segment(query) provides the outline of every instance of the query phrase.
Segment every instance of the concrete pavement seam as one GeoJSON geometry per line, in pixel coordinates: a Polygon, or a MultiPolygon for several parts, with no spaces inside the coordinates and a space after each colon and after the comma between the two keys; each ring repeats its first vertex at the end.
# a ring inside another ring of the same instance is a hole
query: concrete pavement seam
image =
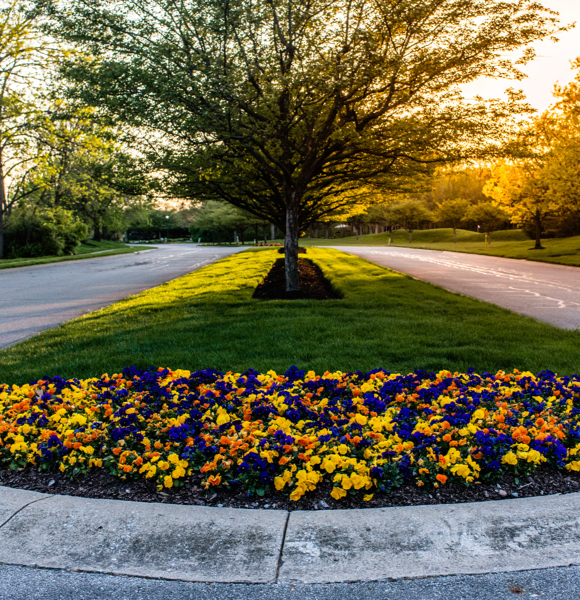
{"type": "Polygon", "coordinates": [[[286,511],[287,514],[281,541],[279,557],[278,558],[277,567],[274,580],[274,583],[277,583],[278,581],[283,558],[285,543],[288,526],[291,514],[290,511],[286,511]]]}
{"type": "Polygon", "coordinates": [[[25,509],[35,503],[55,497],[54,493],[38,499],[32,501],[26,504],[17,510],[6,520],[0,524],[0,530],[6,525],[17,515],[25,509]]]}

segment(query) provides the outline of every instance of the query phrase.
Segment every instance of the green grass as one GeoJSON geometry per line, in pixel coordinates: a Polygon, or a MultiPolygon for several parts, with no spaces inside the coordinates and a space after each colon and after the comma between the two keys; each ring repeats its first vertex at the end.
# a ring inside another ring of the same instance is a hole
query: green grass
{"type": "Polygon", "coordinates": [[[155,249],[155,247],[149,246],[128,246],[123,243],[108,241],[95,242],[97,241],[90,241],[81,243],[76,249],[74,255],[68,256],[49,256],[34,258],[4,259],[0,259],[0,269],[20,267],[59,262],[114,255],[132,253],[146,249],[155,249]]]}
{"type": "Polygon", "coordinates": [[[367,370],[380,367],[399,372],[409,372],[416,368],[434,370],[445,368],[454,371],[475,367],[478,371],[516,368],[537,371],[548,368],[568,375],[580,369],[580,332],[563,331],[509,311],[455,294],[338,251],[312,248],[308,252],[344,299],[328,301],[252,301],[253,290],[279,256],[277,249],[243,252],[71,322],[0,352],[0,381],[20,383],[48,375],[82,378],[120,371],[124,366],[230,370],[241,371],[251,367],[264,371],[272,369],[282,373],[292,364],[322,373],[328,370],[367,370]]]}
{"type": "MultiPolygon", "coordinates": [[[[553,263],[580,267],[580,236],[565,238],[541,240],[545,250],[533,250],[534,243],[521,230],[509,230],[494,232],[491,239],[491,246],[485,247],[485,235],[463,230],[457,230],[458,243],[453,243],[453,231],[449,228],[427,230],[418,230],[413,233],[413,243],[408,243],[408,233],[403,230],[395,231],[393,245],[400,247],[407,247],[478,254],[553,263]]],[[[327,246],[388,246],[389,233],[381,233],[360,236],[358,241],[355,236],[330,240],[309,238],[301,241],[304,245],[327,246]]]]}

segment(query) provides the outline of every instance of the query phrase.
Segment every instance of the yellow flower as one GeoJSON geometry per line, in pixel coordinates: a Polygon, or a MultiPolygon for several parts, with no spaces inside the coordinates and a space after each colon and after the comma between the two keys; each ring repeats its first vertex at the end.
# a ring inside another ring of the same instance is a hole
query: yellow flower
{"type": "Polygon", "coordinates": [[[173,485],[173,479],[170,475],[166,475],[164,479],[164,487],[167,488],[171,488],[173,485]]]}
{"type": "Polygon", "coordinates": [[[216,423],[219,427],[220,426],[226,423],[230,422],[230,418],[228,414],[224,413],[221,414],[217,416],[216,423]]]}
{"type": "Polygon", "coordinates": [[[179,461],[179,456],[175,453],[171,453],[168,457],[168,461],[173,464],[177,464],[179,461]]]}
{"type": "MultiPolygon", "coordinates": [[[[360,489],[365,486],[367,482],[366,478],[362,477],[356,473],[353,473],[350,478],[355,489],[359,490],[360,489]]],[[[344,481],[343,483],[343,488],[344,486],[344,481]]]]}
{"type": "Polygon", "coordinates": [[[331,493],[331,495],[335,500],[339,500],[347,495],[347,492],[343,489],[338,487],[334,487],[331,493]]]}
{"type": "Polygon", "coordinates": [[[345,475],[342,479],[341,484],[344,490],[349,490],[353,486],[353,482],[351,478],[345,475]]]}
{"type": "Polygon", "coordinates": [[[173,479],[177,479],[181,477],[185,476],[185,470],[182,466],[177,465],[171,475],[173,479]]]}
{"type": "Polygon", "coordinates": [[[290,499],[294,501],[298,501],[302,496],[304,492],[303,488],[297,486],[290,495],[290,499]]]}
{"type": "Polygon", "coordinates": [[[451,472],[455,475],[465,478],[468,478],[470,474],[470,470],[468,466],[465,464],[456,464],[451,468],[451,472]]]}
{"type": "Polygon", "coordinates": [[[334,462],[328,458],[325,458],[321,465],[321,468],[326,470],[329,474],[333,473],[336,468],[336,466],[334,462]]]}
{"type": "Polygon", "coordinates": [[[510,451],[503,456],[502,461],[505,464],[516,465],[518,461],[517,456],[511,451],[510,451]]]}
{"type": "Polygon", "coordinates": [[[356,423],[363,426],[366,425],[368,420],[367,417],[361,414],[356,414],[355,419],[356,423]]]}
{"type": "Polygon", "coordinates": [[[286,483],[286,482],[283,477],[276,477],[274,480],[275,488],[279,491],[280,491],[285,487],[286,483]]]}
{"type": "Polygon", "coordinates": [[[363,497],[364,502],[372,500],[374,494],[368,494],[363,497]]]}

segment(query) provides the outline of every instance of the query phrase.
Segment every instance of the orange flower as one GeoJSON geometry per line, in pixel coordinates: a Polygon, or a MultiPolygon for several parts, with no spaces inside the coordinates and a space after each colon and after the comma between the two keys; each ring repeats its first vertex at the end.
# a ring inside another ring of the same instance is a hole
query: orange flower
{"type": "Polygon", "coordinates": [[[445,434],[442,438],[443,441],[446,442],[450,442],[452,440],[452,436],[449,434],[445,434]]]}
{"type": "Polygon", "coordinates": [[[215,475],[214,477],[214,475],[210,476],[207,481],[210,485],[216,486],[220,484],[221,482],[221,475],[219,474],[215,475]]]}
{"type": "Polygon", "coordinates": [[[113,454],[117,456],[122,452],[122,448],[117,447],[112,450],[113,454]]]}
{"type": "Polygon", "coordinates": [[[436,476],[436,480],[443,484],[446,483],[448,477],[442,474],[437,474],[436,476]]]}

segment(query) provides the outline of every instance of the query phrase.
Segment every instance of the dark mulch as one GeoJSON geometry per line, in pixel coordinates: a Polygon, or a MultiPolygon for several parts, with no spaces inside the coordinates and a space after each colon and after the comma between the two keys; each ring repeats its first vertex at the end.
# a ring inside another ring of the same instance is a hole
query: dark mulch
{"type": "Polygon", "coordinates": [[[320,300],[339,299],[340,297],[333,289],[329,282],[325,279],[319,267],[306,259],[299,259],[298,262],[300,277],[300,292],[287,292],[285,288],[285,266],[284,259],[278,259],[274,264],[268,274],[260,284],[256,288],[252,297],[255,299],[267,300],[280,299],[315,299],[320,300]]]}
{"type": "Polygon", "coordinates": [[[446,504],[570,493],[580,491],[580,476],[542,467],[533,476],[520,479],[517,483],[513,476],[504,475],[494,483],[474,484],[468,487],[458,484],[446,485],[437,490],[423,491],[410,483],[388,494],[376,493],[372,501],[364,502],[361,494],[347,497],[338,502],[330,498],[331,483],[327,483],[297,502],[290,501],[287,497],[278,493],[265,497],[252,497],[240,490],[208,492],[201,486],[201,476],[197,474],[188,479],[182,487],[159,492],[154,484],[147,480],[124,481],[104,471],[96,470],[72,481],[58,472],[54,474],[42,474],[30,469],[22,471],[0,471],[0,485],[54,494],[99,498],[192,505],[218,506],[252,508],[272,508],[292,510],[310,510],[446,504]]]}
{"type": "MultiPolygon", "coordinates": [[[[298,251],[299,255],[301,253],[305,254],[306,253],[306,249],[302,247],[298,247],[298,251]]],[[[278,252],[281,254],[285,254],[285,248],[283,247],[278,250],[278,252]]]]}

